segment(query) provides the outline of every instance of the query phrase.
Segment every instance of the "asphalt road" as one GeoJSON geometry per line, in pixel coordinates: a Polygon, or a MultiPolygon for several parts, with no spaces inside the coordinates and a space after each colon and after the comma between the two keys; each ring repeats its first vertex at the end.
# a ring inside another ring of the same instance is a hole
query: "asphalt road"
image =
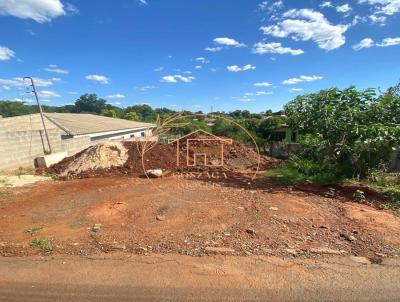
{"type": "Polygon", "coordinates": [[[380,264],[361,263],[366,259],[346,257],[331,257],[317,260],[295,259],[284,259],[273,257],[206,257],[198,258],[175,255],[162,255],[138,256],[123,254],[114,254],[89,258],[73,256],[0,258],[0,301],[400,301],[400,259],[386,259],[380,264]]]}

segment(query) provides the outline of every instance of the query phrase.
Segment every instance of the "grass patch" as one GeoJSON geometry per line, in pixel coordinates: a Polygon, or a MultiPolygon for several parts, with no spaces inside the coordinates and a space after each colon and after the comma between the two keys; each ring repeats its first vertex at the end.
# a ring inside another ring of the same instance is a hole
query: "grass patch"
{"type": "Polygon", "coordinates": [[[42,230],[44,226],[42,225],[40,226],[35,226],[26,230],[25,231],[25,232],[30,234],[31,236],[37,233],[38,233],[42,230]]]}
{"type": "MultiPolygon", "coordinates": [[[[361,181],[361,183],[379,191],[383,192],[387,197],[387,202],[385,205],[387,208],[398,209],[400,208],[400,173],[375,172],[372,172],[367,179],[361,181]]],[[[353,180],[349,182],[354,182],[353,180]]]]}
{"type": "Polygon", "coordinates": [[[271,177],[275,179],[281,183],[288,185],[299,184],[311,183],[320,184],[330,184],[343,182],[344,178],[341,171],[334,167],[324,164],[315,163],[308,161],[303,161],[300,163],[292,162],[288,164],[267,172],[267,176],[271,177]]]}
{"type": "Polygon", "coordinates": [[[73,228],[78,228],[89,223],[91,219],[92,218],[85,216],[81,216],[83,217],[78,217],[73,223],[71,226],[73,228]]]}
{"type": "Polygon", "coordinates": [[[0,191],[0,197],[3,196],[8,196],[12,194],[12,192],[10,191],[4,190],[6,191],[0,191]]]}
{"type": "Polygon", "coordinates": [[[31,247],[34,247],[39,249],[44,253],[49,253],[53,251],[54,249],[54,247],[50,239],[33,239],[30,244],[31,247]]]}

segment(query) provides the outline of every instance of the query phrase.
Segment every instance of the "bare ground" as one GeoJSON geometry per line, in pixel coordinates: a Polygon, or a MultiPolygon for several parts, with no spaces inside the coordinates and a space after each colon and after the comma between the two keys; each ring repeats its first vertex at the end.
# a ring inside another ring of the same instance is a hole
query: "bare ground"
{"type": "Polygon", "coordinates": [[[325,254],[340,254],[362,256],[374,263],[380,263],[384,257],[397,256],[400,252],[400,218],[396,212],[389,210],[381,210],[365,205],[355,203],[345,196],[326,197],[295,188],[278,186],[261,177],[254,183],[245,180],[235,181],[217,175],[215,179],[207,180],[172,177],[151,180],[132,177],[118,177],[81,179],[66,181],[45,182],[28,187],[10,189],[0,196],[0,254],[4,256],[20,256],[44,253],[40,248],[29,246],[33,239],[48,240],[54,246],[50,254],[90,255],[118,251],[139,254],[181,254],[193,256],[214,254],[213,247],[224,248],[215,252],[233,255],[266,255],[309,258],[318,258],[325,254]],[[94,224],[102,224],[98,232],[93,231],[94,224]]]}

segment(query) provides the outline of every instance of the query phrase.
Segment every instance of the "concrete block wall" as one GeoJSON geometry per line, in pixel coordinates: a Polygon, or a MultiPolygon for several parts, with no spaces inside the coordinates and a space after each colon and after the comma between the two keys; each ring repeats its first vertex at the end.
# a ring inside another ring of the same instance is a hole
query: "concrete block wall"
{"type": "Polygon", "coordinates": [[[62,151],[66,151],[68,154],[68,156],[71,156],[85,149],[90,146],[95,144],[99,142],[89,140],[91,139],[89,138],[91,137],[76,137],[78,138],[74,138],[61,140],[61,147],[60,147],[62,151]]]}
{"type": "MultiPolygon", "coordinates": [[[[5,170],[16,169],[20,167],[34,167],[34,158],[45,155],[43,143],[47,151],[47,141],[43,131],[6,131],[0,128],[0,170],[5,170]]],[[[61,138],[59,130],[55,129],[51,129],[48,131],[51,144],[55,152],[61,151],[61,138]]]]}

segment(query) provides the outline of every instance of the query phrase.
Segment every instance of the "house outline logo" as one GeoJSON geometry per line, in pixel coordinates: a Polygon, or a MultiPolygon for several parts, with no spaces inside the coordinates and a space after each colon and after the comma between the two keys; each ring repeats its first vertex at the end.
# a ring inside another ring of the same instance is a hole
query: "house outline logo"
{"type": "Polygon", "coordinates": [[[183,144],[186,144],[186,166],[189,167],[201,166],[214,167],[224,167],[224,145],[232,145],[233,140],[228,138],[223,138],[210,133],[202,129],[198,129],[177,139],[169,139],[167,144],[172,144],[176,143],[176,164],[178,168],[180,165],[180,158],[181,154],[180,149],[182,142],[182,140],[186,139],[183,144]],[[220,147],[219,152],[219,164],[208,164],[207,158],[209,157],[207,153],[196,153],[195,151],[191,152],[194,149],[193,144],[195,142],[201,143],[204,142],[218,142],[220,147]],[[207,137],[193,138],[191,137],[195,134],[200,133],[200,132],[207,135],[207,137]],[[199,157],[203,158],[202,164],[200,165],[197,160],[199,157]]]}

